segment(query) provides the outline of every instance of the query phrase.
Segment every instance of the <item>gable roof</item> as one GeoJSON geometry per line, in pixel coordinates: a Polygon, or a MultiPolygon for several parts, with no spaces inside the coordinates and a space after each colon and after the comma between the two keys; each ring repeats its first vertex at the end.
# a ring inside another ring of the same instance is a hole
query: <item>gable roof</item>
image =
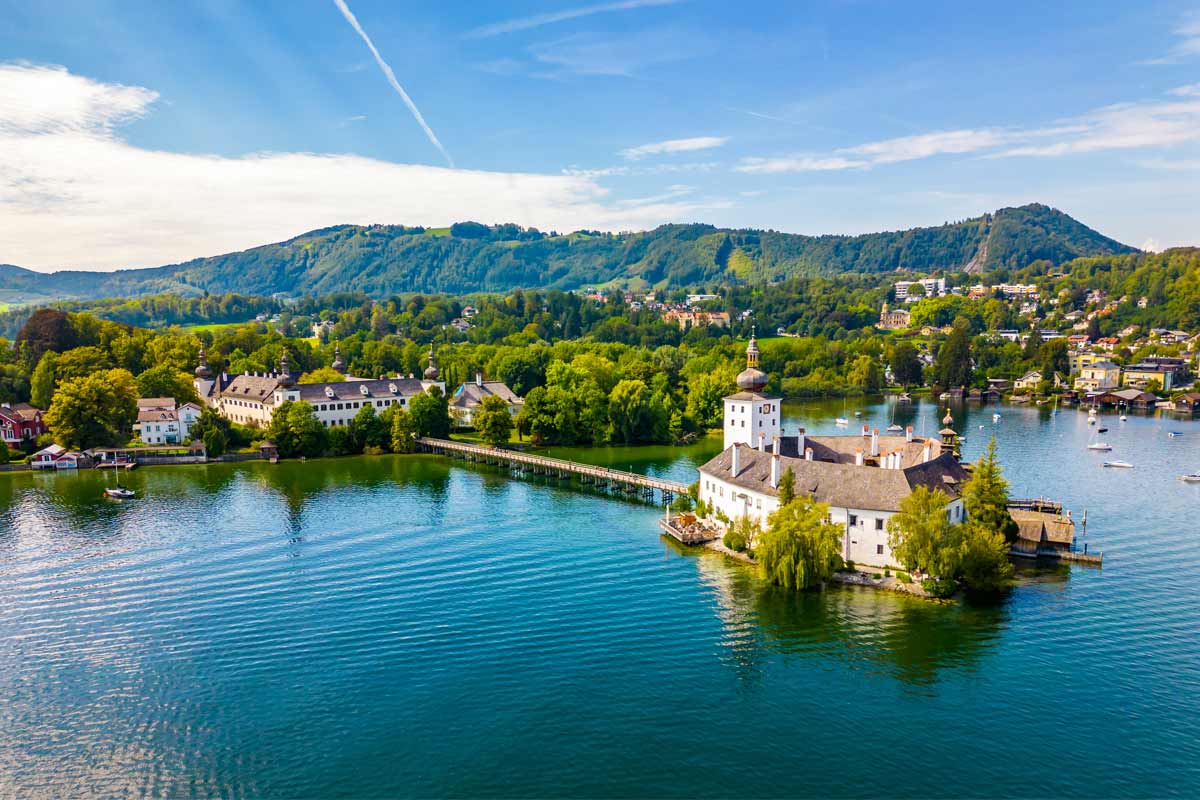
{"type": "MultiPolygon", "coordinates": [[[[838,508],[855,508],[867,510],[898,511],[902,500],[918,486],[941,490],[953,499],[960,496],[961,488],[967,477],[965,469],[947,452],[927,462],[901,469],[884,469],[878,467],[816,461],[781,456],[781,471],[791,468],[795,477],[795,492],[838,508]]],[[[772,455],[743,445],[734,445],[739,448],[740,473],[731,477],[732,447],[724,451],[699,468],[702,473],[751,491],[777,496],[779,491],[770,484],[772,455]]]]}
{"type": "Polygon", "coordinates": [[[273,394],[279,383],[278,378],[263,376],[242,374],[235,376],[225,388],[221,390],[221,396],[253,400],[267,404],[273,403],[273,394]]]}
{"type": "Polygon", "coordinates": [[[356,400],[415,396],[425,390],[422,382],[414,378],[391,378],[308,384],[297,384],[293,389],[299,392],[299,399],[311,403],[321,403],[342,400],[356,400]]]}
{"type": "Polygon", "coordinates": [[[509,404],[523,404],[523,399],[517,395],[504,383],[500,381],[485,381],[480,384],[475,382],[463,383],[456,390],[450,402],[451,406],[461,408],[473,408],[482,404],[484,398],[488,396],[497,396],[509,404]]]}

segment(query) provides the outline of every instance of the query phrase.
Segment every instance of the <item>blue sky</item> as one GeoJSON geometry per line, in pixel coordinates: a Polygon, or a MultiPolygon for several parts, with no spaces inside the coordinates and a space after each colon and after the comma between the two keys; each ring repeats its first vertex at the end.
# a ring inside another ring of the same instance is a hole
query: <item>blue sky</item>
{"type": "Polygon", "coordinates": [[[441,224],[467,218],[554,228],[638,229],[672,220],[816,233],[850,233],[942,223],[1012,204],[1046,202],[1131,245],[1157,247],[1200,243],[1200,2],[1082,3],[715,2],[711,0],[580,0],[454,3],[347,0],[345,4],[413,104],[402,98],[336,0],[10,3],[0,4],[0,260],[39,269],[147,266],[248,247],[335,222],[441,224]]]}

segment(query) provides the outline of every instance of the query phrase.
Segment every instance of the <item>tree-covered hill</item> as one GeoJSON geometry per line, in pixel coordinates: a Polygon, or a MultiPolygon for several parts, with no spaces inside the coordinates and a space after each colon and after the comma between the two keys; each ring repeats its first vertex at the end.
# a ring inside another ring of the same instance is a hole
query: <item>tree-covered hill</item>
{"type": "Polygon", "coordinates": [[[1039,259],[1057,264],[1079,257],[1132,253],[1136,250],[1100,234],[1056,209],[1034,204],[934,227],[850,236],[810,236],[749,229],[724,229],[702,224],[670,224],[645,232],[616,234],[586,231],[560,235],[512,225],[489,226],[468,222],[441,229],[378,225],[368,226],[341,225],[306,233],[284,242],[158,268],[101,273],[71,272],[40,274],[14,267],[0,267],[0,301],[17,302],[31,298],[84,298],[162,293],[322,294],[355,290],[379,297],[411,291],[457,293],[529,287],[576,288],[614,283],[639,288],[695,285],[702,283],[762,283],[791,277],[909,270],[983,271],[1000,267],[1020,269],[1039,259]]]}

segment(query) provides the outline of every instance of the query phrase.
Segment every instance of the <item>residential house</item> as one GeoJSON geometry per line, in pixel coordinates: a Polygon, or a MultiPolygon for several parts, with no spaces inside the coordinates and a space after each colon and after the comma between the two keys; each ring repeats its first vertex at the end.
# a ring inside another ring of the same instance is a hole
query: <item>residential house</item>
{"type": "Polygon", "coordinates": [[[1122,371],[1122,379],[1123,385],[1141,388],[1147,387],[1153,382],[1157,381],[1160,391],[1169,392],[1174,384],[1176,371],[1166,366],[1154,364],[1139,363],[1124,367],[1122,371]]]}
{"type": "Polygon", "coordinates": [[[1132,324],[1121,329],[1118,333],[1119,338],[1124,339],[1128,338],[1137,334],[1140,326],[1132,324]]]}
{"type": "Polygon", "coordinates": [[[87,455],[78,451],[69,450],[59,444],[53,444],[33,454],[30,459],[30,466],[34,469],[72,469],[90,466],[91,460],[87,455]]]}
{"type": "Polygon", "coordinates": [[[455,391],[449,402],[449,408],[452,418],[459,427],[473,427],[476,413],[481,410],[483,401],[486,397],[495,396],[504,400],[511,415],[515,417],[523,406],[523,398],[515,394],[503,381],[485,381],[480,373],[476,373],[474,382],[461,384],[455,391]]]}
{"type": "Polygon", "coordinates": [[[1073,387],[1077,390],[1092,392],[1114,389],[1120,385],[1121,373],[1121,368],[1110,361],[1098,361],[1082,368],[1079,375],[1073,387]]]}
{"type": "Polygon", "coordinates": [[[43,420],[43,411],[25,403],[2,403],[0,407],[0,437],[7,446],[15,448],[27,447],[48,430],[43,420]]]}
{"type": "Polygon", "coordinates": [[[1120,345],[1120,340],[1116,337],[1102,337],[1096,341],[1097,346],[1106,351],[1111,352],[1115,351],[1120,345]]]}
{"type": "Polygon", "coordinates": [[[331,320],[322,320],[312,324],[312,333],[314,338],[323,339],[327,338],[335,326],[335,322],[331,320]]]}
{"type": "Polygon", "coordinates": [[[188,440],[190,428],[198,419],[201,411],[200,407],[190,402],[178,408],[174,398],[170,397],[142,398],[138,400],[138,415],[134,427],[134,431],[142,442],[152,445],[182,444],[188,440]]]}
{"type": "MultiPolygon", "coordinates": [[[[1040,370],[1032,370],[1015,381],[1013,385],[1015,390],[1020,390],[1033,391],[1038,389],[1043,379],[1043,372],[1040,370]]],[[[1061,373],[1055,372],[1053,376],[1053,384],[1055,388],[1064,388],[1067,384],[1066,380],[1061,373]]]]}
{"type": "Polygon", "coordinates": [[[1067,336],[1069,345],[1072,349],[1079,350],[1085,349],[1090,341],[1090,337],[1085,334],[1076,334],[1076,335],[1067,336]]]}
{"type": "Polygon", "coordinates": [[[1014,555],[1032,557],[1042,554],[1052,554],[1069,550],[1074,542],[1075,526],[1071,517],[1034,510],[1010,508],[1009,513],[1017,524],[1018,531],[1016,540],[1011,544],[1010,550],[1014,555]]]}
{"type": "Polygon", "coordinates": [[[1159,398],[1153,393],[1134,388],[1125,388],[1106,391],[1088,393],[1085,399],[1086,404],[1095,404],[1105,406],[1118,406],[1122,405],[1128,408],[1154,408],[1159,398]]]}
{"type": "Polygon", "coordinates": [[[946,295],[946,283],[944,278],[926,278],[913,281],[899,281],[894,283],[894,293],[897,301],[911,303],[927,297],[942,296],[946,295]],[[913,293],[910,288],[919,284],[923,290],[918,293],[913,293]]]}

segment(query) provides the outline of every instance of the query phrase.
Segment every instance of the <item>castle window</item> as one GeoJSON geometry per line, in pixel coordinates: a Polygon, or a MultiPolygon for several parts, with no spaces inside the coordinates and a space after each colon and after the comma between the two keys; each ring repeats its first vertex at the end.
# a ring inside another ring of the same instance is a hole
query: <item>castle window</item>
{"type": "Polygon", "coordinates": [[[879,555],[883,555],[884,550],[884,546],[881,544],[877,544],[876,547],[876,554],[879,555]]]}

